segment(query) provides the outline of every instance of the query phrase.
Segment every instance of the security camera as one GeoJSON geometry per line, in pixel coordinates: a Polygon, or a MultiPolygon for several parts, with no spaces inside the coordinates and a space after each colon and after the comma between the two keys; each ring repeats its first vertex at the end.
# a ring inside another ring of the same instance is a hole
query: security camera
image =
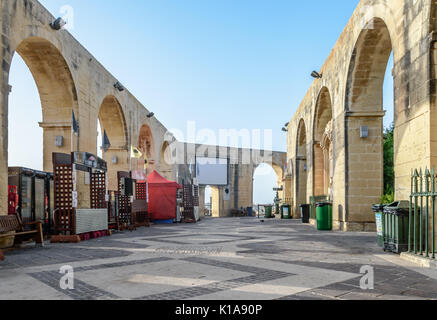
{"type": "Polygon", "coordinates": [[[119,82],[118,81],[114,84],[114,88],[115,88],[121,92],[125,90],[124,86],[119,82]]]}
{"type": "Polygon", "coordinates": [[[50,23],[50,25],[52,29],[57,31],[63,28],[67,23],[65,20],[60,17],[53,21],[55,22],[50,23]]]}
{"type": "Polygon", "coordinates": [[[312,77],[318,79],[322,78],[323,74],[319,74],[317,71],[313,71],[311,74],[312,77]]]}

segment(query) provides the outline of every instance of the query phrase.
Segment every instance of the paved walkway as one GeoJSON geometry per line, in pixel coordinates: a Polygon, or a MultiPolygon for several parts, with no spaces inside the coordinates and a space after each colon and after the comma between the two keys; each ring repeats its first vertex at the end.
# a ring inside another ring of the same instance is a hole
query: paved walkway
{"type": "Polygon", "coordinates": [[[43,248],[36,248],[32,245],[23,249],[6,253],[6,260],[0,263],[0,299],[136,299],[159,300],[177,299],[200,300],[222,299],[233,300],[285,299],[290,300],[313,299],[335,300],[340,299],[437,299],[437,271],[418,268],[395,255],[385,254],[376,245],[375,233],[357,233],[318,232],[311,226],[303,225],[298,221],[267,220],[262,222],[254,218],[230,218],[226,219],[206,219],[197,224],[189,225],[154,226],[150,228],[141,228],[133,232],[118,233],[110,237],[87,241],[79,244],[48,244],[43,248]],[[60,268],[67,265],[74,268],[74,290],[62,290],[60,284],[61,277],[60,268]],[[363,266],[372,266],[374,270],[374,290],[364,290],[359,287],[363,276],[360,272],[363,266]]]}

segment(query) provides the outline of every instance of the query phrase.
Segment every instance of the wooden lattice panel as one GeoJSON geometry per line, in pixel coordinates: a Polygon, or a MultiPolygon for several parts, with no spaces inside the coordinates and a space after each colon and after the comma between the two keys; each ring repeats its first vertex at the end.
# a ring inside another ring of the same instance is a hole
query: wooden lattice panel
{"type": "Polygon", "coordinates": [[[196,222],[194,211],[194,205],[193,186],[191,185],[186,185],[186,183],[183,187],[183,208],[184,208],[182,217],[182,221],[186,223],[195,222],[196,222]]]}
{"type": "Polygon", "coordinates": [[[195,185],[193,187],[194,191],[193,202],[194,207],[199,207],[199,186],[195,185]]]}
{"type": "Polygon", "coordinates": [[[104,172],[96,172],[91,174],[91,208],[94,209],[106,209],[107,207],[107,203],[105,198],[106,190],[106,173],[104,172]]]}
{"type": "Polygon", "coordinates": [[[130,174],[127,172],[118,172],[117,177],[118,175],[118,190],[117,194],[118,202],[118,213],[119,223],[121,224],[125,224],[130,225],[132,220],[131,219],[131,211],[132,209],[129,196],[122,196],[121,193],[122,186],[121,179],[124,178],[129,178],[130,174]]]}
{"type": "Polygon", "coordinates": [[[72,199],[73,188],[72,165],[54,165],[54,201],[55,211],[54,215],[55,231],[56,234],[75,234],[75,212],[73,206],[73,197],[72,199]]]}
{"type": "Polygon", "coordinates": [[[136,188],[135,186],[136,192],[136,199],[139,200],[147,200],[147,189],[145,181],[144,183],[136,183],[136,188]]]}

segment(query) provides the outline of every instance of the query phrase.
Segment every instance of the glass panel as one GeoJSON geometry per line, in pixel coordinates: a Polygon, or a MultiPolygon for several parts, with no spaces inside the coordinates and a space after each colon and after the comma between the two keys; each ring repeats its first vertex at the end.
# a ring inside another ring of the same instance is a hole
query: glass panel
{"type": "Polygon", "coordinates": [[[31,203],[32,195],[32,177],[22,176],[21,197],[22,197],[21,202],[21,215],[23,222],[28,222],[32,221],[32,201],[31,203]]]}
{"type": "Polygon", "coordinates": [[[45,218],[45,181],[42,179],[35,178],[35,221],[43,221],[45,218]]]}

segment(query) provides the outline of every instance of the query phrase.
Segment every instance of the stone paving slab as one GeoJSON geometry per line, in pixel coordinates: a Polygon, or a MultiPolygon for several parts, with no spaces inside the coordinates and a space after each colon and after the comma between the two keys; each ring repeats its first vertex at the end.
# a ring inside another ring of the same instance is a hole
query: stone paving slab
{"type": "Polygon", "coordinates": [[[424,270],[406,263],[396,255],[383,253],[376,243],[376,235],[372,233],[319,232],[312,227],[293,220],[271,220],[263,222],[255,218],[230,218],[226,219],[206,219],[197,224],[158,225],[129,232],[117,233],[112,236],[74,244],[47,244],[42,249],[27,244],[24,249],[6,252],[6,260],[0,263],[0,299],[96,300],[107,299],[171,300],[175,299],[196,300],[270,300],[380,300],[437,299],[437,271],[424,270]],[[75,290],[61,290],[59,283],[62,276],[58,269],[68,264],[74,268],[75,290]],[[374,290],[361,290],[360,285],[360,269],[364,266],[372,266],[375,271],[374,290]]]}

